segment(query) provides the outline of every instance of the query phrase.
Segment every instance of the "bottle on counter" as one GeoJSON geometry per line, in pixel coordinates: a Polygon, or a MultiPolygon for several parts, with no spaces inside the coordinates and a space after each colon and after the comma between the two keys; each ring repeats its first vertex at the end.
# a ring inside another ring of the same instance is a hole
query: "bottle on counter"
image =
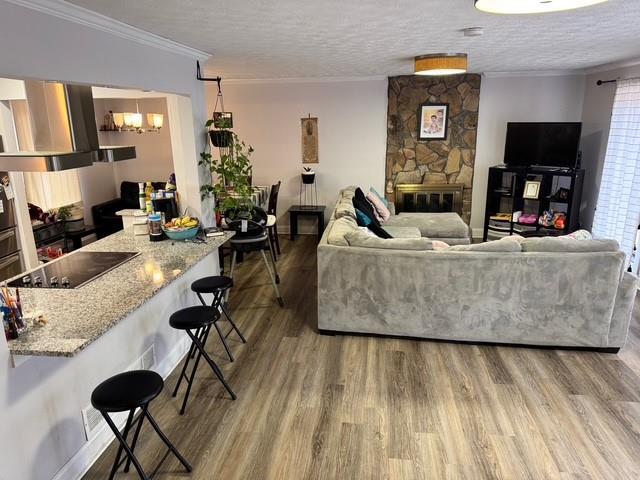
{"type": "Polygon", "coordinates": [[[150,241],[158,241],[163,240],[164,234],[162,228],[162,218],[160,214],[156,212],[149,215],[148,220],[150,241]]]}
{"type": "Polygon", "coordinates": [[[139,188],[139,208],[144,211],[146,210],[146,198],[145,187],[143,182],[139,182],[138,184],[139,188]]]}
{"type": "Polygon", "coordinates": [[[151,181],[146,183],[145,192],[145,202],[146,212],[150,214],[151,213],[153,212],[152,205],[152,195],[154,191],[151,181]]]}

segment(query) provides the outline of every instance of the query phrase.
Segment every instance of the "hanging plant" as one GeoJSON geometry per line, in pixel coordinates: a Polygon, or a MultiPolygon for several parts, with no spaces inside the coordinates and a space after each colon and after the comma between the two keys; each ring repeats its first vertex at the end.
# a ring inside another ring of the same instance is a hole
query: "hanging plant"
{"type": "MultiPolygon", "coordinates": [[[[229,134],[230,142],[228,148],[220,150],[220,159],[214,158],[208,146],[205,152],[201,152],[199,164],[207,168],[211,176],[210,182],[201,186],[201,194],[203,199],[212,196],[216,198],[216,210],[229,219],[250,217],[253,210],[252,194],[253,190],[251,183],[252,167],[250,158],[254,150],[251,146],[240,140],[236,134],[227,130],[222,130],[229,134]]],[[[210,125],[211,119],[207,124],[208,129],[210,125]]]]}

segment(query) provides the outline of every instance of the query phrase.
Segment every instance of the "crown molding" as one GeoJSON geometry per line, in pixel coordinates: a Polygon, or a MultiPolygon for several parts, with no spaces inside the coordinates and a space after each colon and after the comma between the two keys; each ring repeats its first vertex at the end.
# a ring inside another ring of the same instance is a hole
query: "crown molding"
{"type": "Polygon", "coordinates": [[[389,76],[383,75],[377,75],[375,76],[364,76],[360,77],[346,76],[324,77],[297,77],[275,78],[228,78],[223,76],[223,83],[226,84],[246,85],[255,84],[277,84],[300,83],[327,83],[350,82],[377,81],[387,80],[389,76]]]}
{"type": "Polygon", "coordinates": [[[137,43],[195,59],[206,60],[211,54],[182,44],[127,24],[90,10],[61,0],[5,0],[6,2],[43,13],[68,21],[114,35],[137,43]]]}
{"type": "Polygon", "coordinates": [[[569,69],[565,70],[551,70],[529,71],[515,71],[511,72],[507,71],[497,72],[483,72],[482,75],[488,78],[515,77],[545,77],[568,76],[583,76],[586,72],[582,69],[574,69],[572,70],[569,69]]]}
{"type": "Polygon", "coordinates": [[[585,74],[593,74],[605,72],[640,65],[640,58],[631,59],[599,65],[591,68],[585,69],[585,74]]]}

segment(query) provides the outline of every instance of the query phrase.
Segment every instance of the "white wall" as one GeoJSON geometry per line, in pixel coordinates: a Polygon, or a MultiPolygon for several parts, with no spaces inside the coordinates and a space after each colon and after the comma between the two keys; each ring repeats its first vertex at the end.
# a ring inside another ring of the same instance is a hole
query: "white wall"
{"type": "Polygon", "coordinates": [[[584,100],[582,141],[583,157],[583,166],[585,170],[585,181],[581,214],[581,223],[584,228],[591,229],[597,201],[608,140],[611,116],[616,88],[616,83],[604,84],[600,86],[596,85],[597,80],[623,79],[640,76],[640,65],[595,73],[587,76],[584,100]]]}
{"type": "MultiPolygon", "coordinates": [[[[285,211],[293,204],[299,203],[300,172],[302,172],[300,119],[307,116],[318,117],[319,143],[319,165],[310,165],[316,172],[319,204],[326,204],[328,215],[341,188],[354,184],[366,187],[373,186],[383,193],[385,170],[387,96],[387,79],[374,80],[329,82],[255,82],[246,83],[222,82],[226,110],[233,112],[234,130],[243,140],[255,148],[253,158],[253,180],[255,185],[270,185],[282,180],[278,203],[279,231],[287,233],[289,221],[285,211]]],[[[210,115],[213,110],[217,88],[211,84],[207,90],[207,109],[210,115]]],[[[313,224],[307,222],[299,228],[302,233],[315,231],[313,224]]]]}
{"type": "MultiPolygon", "coordinates": [[[[180,96],[177,102],[181,113],[178,130],[181,146],[178,156],[180,164],[176,171],[183,201],[199,211],[201,207],[199,195],[199,170],[197,164],[197,143],[202,143],[201,127],[206,119],[203,85],[195,79],[194,58],[154,47],[0,0],[0,77],[45,79],[170,92],[190,96],[191,102],[180,96]]],[[[5,341],[0,339],[0,435],[2,446],[0,450],[0,476],[4,480],[50,479],[72,458],[85,443],[79,411],[63,395],[73,398],[82,395],[87,403],[87,392],[98,379],[86,372],[98,371],[102,377],[116,373],[135,359],[139,352],[128,344],[106,343],[93,354],[86,353],[81,369],[75,370],[68,359],[44,359],[30,360],[15,369],[10,368],[10,355],[5,341]],[[82,383],[87,389],[80,390],[73,387],[82,383]]],[[[133,330],[130,337],[140,344],[154,338],[140,332],[144,337],[136,338],[133,330]]],[[[216,265],[211,264],[209,271],[215,271],[216,265]]]]}
{"type": "Polygon", "coordinates": [[[507,121],[581,121],[585,84],[584,75],[552,76],[516,76],[510,77],[485,75],[481,82],[477,145],[473,186],[471,225],[474,230],[474,237],[481,235],[480,231],[483,227],[485,208],[488,171],[489,167],[503,163],[507,121]]]}

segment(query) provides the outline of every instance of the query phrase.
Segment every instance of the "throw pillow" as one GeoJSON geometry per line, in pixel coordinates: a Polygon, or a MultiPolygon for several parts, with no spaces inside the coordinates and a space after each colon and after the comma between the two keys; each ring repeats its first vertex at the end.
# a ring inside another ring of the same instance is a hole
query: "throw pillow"
{"type": "Polygon", "coordinates": [[[355,208],[365,214],[371,221],[367,225],[359,224],[362,226],[366,226],[378,236],[381,238],[392,238],[392,236],[382,228],[380,224],[375,217],[373,206],[369,202],[360,188],[357,188],[352,201],[355,208]]]}
{"type": "Polygon", "coordinates": [[[370,225],[372,223],[372,219],[365,213],[361,210],[357,208],[355,210],[356,214],[356,218],[358,226],[366,227],[370,225]]]}
{"type": "Polygon", "coordinates": [[[444,250],[450,247],[450,245],[445,242],[438,240],[430,240],[432,241],[433,249],[436,250],[444,250]]]}
{"type": "Polygon", "coordinates": [[[593,237],[591,233],[587,230],[581,229],[583,230],[578,230],[569,234],[561,237],[565,238],[569,238],[577,240],[589,240],[593,239],[593,237]]]}
{"type": "Polygon", "coordinates": [[[366,199],[371,203],[374,208],[374,213],[378,216],[376,217],[381,224],[385,222],[390,219],[391,214],[387,206],[383,203],[379,197],[371,192],[366,193],[366,199]]]}
{"type": "Polygon", "coordinates": [[[359,231],[353,231],[345,234],[345,238],[349,245],[359,247],[383,249],[404,250],[412,250],[416,251],[433,250],[432,243],[428,238],[398,238],[384,239],[370,236],[359,231]]]}
{"type": "Polygon", "coordinates": [[[378,197],[383,204],[387,207],[389,206],[389,202],[385,197],[381,195],[372,187],[370,187],[370,193],[371,193],[378,197]]]}

